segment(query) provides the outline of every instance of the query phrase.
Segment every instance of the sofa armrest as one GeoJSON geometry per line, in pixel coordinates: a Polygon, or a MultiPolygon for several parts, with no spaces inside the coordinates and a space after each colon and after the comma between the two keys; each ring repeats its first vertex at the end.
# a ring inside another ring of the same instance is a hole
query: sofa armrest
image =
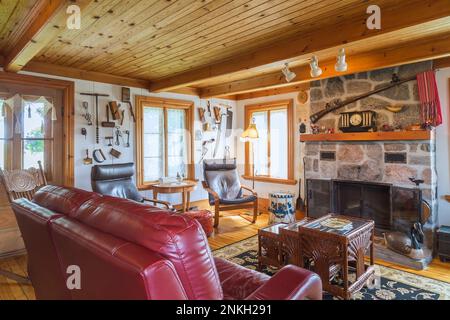
{"type": "Polygon", "coordinates": [[[302,299],[318,300],[322,300],[322,283],[318,275],[310,271],[292,265],[288,265],[279,270],[272,278],[246,298],[248,300],[304,300],[302,299]]]}

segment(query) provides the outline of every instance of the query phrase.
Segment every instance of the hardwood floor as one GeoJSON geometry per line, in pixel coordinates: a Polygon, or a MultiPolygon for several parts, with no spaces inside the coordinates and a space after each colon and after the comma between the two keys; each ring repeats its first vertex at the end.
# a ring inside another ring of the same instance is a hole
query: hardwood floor
{"type": "MultiPolygon", "coordinates": [[[[243,218],[251,219],[251,213],[249,210],[247,216],[245,213],[238,217],[236,211],[232,212],[225,212],[220,220],[219,228],[215,232],[209,239],[210,246],[214,250],[244,239],[257,235],[258,229],[268,225],[268,214],[264,213],[259,216],[256,223],[252,224],[243,218]]],[[[0,275],[0,300],[31,300],[35,299],[34,291],[31,285],[19,284],[0,275]]],[[[413,270],[382,261],[376,261],[376,263],[431,278],[443,281],[450,282],[450,264],[441,262],[436,258],[426,270],[420,271],[413,270]]],[[[7,270],[22,275],[26,276],[26,256],[4,259],[0,261],[0,269],[7,270]]],[[[201,201],[194,204],[201,208],[209,208],[208,202],[201,201]]],[[[298,213],[297,218],[303,217],[301,213],[298,213]]]]}

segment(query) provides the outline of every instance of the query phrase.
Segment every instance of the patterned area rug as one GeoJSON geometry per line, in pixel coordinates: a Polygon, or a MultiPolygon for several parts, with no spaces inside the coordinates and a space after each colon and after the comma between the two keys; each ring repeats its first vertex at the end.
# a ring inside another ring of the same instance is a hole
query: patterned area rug
{"type": "MultiPolygon", "coordinates": [[[[373,288],[364,288],[353,296],[353,300],[450,300],[450,284],[445,282],[440,281],[420,276],[410,273],[379,265],[375,265],[376,275],[379,280],[377,285],[373,288]]],[[[258,243],[257,236],[249,238],[214,251],[212,255],[232,261],[247,268],[256,269],[258,259],[257,258],[258,243]]],[[[263,272],[272,275],[278,270],[271,268],[264,268],[263,272]]],[[[327,293],[324,293],[324,300],[338,299],[327,293]]]]}

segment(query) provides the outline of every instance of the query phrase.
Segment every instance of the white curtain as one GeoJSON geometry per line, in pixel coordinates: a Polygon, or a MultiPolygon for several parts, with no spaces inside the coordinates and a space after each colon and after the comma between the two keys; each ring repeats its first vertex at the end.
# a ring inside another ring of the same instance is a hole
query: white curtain
{"type": "Polygon", "coordinates": [[[44,106],[44,114],[47,114],[50,110],[52,111],[51,118],[52,121],[57,121],[56,110],[53,104],[53,100],[43,96],[38,97],[36,96],[29,96],[23,95],[22,98],[22,105],[24,106],[28,103],[42,103],[44,106]]]}

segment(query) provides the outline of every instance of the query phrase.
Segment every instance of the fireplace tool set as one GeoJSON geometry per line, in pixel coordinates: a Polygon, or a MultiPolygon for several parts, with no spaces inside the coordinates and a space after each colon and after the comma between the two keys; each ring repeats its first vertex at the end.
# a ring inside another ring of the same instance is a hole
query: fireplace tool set
{"type": "MultiPolygon", "coordinates": [[[[86,100],[82,102],[82,116],[86,121],[87,126],[95,126],[95,144],[100,145],[100,127],[110,129],[112,130],[111,134],[104,137],[107,144],[106,146],[111,148],[108,154],[114,159],[119,159],[123,155],[121,151],[117,150],[117,147],[122,146],[125,148],[130,148],[130,130],[125,130],[122,132],[121,128],[124,123],[125,111],[117,101],[109,101],[106,105],[106,121],[100,121],[99,110],[99,97],[108,97],[111,95],[99,93],[80,93],[80,95],[94,97],[94,112],[92,115],[89,111],[89,104],[86,100]],[[126,139],[123,138],[125,134],[126,139]]],[[[96,147],[92,152],[92,157],[89,156],[89,149],[86,149],[86,156],[83,160],[84,165],[90,165],[94,162],[98,163],[102,163],[107,160],[106,156],[101,147],[100,148],[96,147]]],[[[130,88],[122,88],[122,102],[128,104],[129,115],[131,120],[135,122],[135,115],[131,101],[130,88]]],[[[86,141],[88,134],[88,130],[82,127],[81,132],[86,141]]]]}

